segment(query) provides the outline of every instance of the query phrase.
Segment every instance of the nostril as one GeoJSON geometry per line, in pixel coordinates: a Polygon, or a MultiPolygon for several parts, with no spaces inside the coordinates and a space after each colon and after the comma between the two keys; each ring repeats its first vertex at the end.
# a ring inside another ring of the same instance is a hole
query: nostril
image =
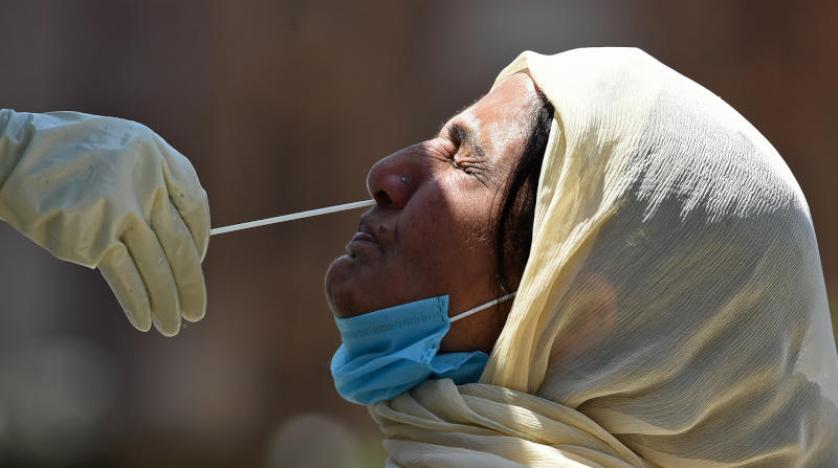
{"type": "Polygon", "coordinates": [[[382,205],[390,205],[393,203],[392,200],[388,194],[383,190],[378,190],[380,191],[375,192],[374,197],[376,201],[377,202],[382,205]]]}

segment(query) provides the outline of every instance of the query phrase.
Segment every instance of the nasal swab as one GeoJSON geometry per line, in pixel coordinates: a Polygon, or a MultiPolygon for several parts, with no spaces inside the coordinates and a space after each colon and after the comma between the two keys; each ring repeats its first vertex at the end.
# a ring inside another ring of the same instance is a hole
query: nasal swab
{"type": "Polygon", "coordinates": [[[218,235],[267,225],[322,215],[361,208],[371,206],[376,203],[373,199],[349,203],[315,209],[294,213],[258,220],[214,228],[210,229],[210,235],[218,235]]]}

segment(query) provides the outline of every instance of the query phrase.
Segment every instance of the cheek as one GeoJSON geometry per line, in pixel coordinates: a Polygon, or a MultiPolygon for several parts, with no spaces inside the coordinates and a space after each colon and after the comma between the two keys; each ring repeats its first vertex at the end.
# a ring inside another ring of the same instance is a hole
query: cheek
{"type": "Polygon", "coordinates": [[[486,270],[492,267],[493,251],[492,198],[484,187],[475,188],[473,184],[480,184],[465,174],[451,173],[434,181],[438,185],[430,190],[417,192],[399,219],[400,245],[403,249],[405,263],[415,276],[420,276],[429,282],[445,283],[439,287],[451,288],[451,284],[465,280],[473,280],[481,276],[492,275],[486,270]]]}

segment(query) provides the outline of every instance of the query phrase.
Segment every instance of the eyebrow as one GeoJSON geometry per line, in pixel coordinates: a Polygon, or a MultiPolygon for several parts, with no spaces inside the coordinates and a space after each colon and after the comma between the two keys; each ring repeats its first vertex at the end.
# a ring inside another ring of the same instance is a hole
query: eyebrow
{"type": "Polygon", "coordinates": [[[486,158],[486,152],[477,139],[473,131],[470,129],[458,123],[452,123],[447,130],[447,135],[453,142],[459,146],[463,144],[468,145],[472,152],[482,159],[486,158]]]}

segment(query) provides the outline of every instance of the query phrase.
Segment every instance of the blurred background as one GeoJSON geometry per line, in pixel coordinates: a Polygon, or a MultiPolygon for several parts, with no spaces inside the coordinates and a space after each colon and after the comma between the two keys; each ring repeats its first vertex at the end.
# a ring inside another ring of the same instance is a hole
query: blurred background
{"type": "MultiPolygon", "coordinates": [[[[551,53],[582,46],[629,45],[640,47],[723,97],[760,129],[785,158],[809,199],[834,312],[838,295],[838,218],[834,180],[838,165],[838,2],[814,1],[398,1],[226,0],[137,1],[115,0],[83,1],[0,0],[0,107],[29,111],[72,110],[123,117],[146,123],[192,160],[209,194],[215,227],[295,211],[366,198],[364,177],[372,162],[399,148],[432,135],[446,118],[486,92],[498,71],[524,49],[551,53]]],[[[378,431],[363,408],[343,402],[333,389],[327,363],[340,342],[322,292],[322,274],[356,229],[358,211],[214,237],[205,264],[209,293],[208,316],[173,339],[134,331],[98,272],[55,260],[3,223],[0,229],[0,467],[381,467],[383,456],[378,431]]]]}

